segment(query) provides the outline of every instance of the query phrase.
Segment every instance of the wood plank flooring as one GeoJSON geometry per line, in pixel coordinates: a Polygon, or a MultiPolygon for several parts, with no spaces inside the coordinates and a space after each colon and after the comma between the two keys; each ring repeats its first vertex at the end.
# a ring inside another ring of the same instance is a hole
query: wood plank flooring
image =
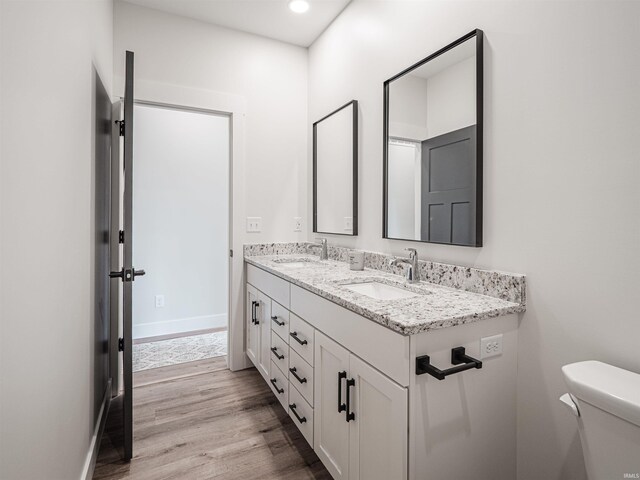
{"type": "Polygon", "coordinates": [[[331,477],[255,368],[234,373],[227,369],[224,357],[210,359],[138,372],[134,376],[134,459],[129,463],[122,463],[107,434],[103,437],[93,479],[98,480],[152,480],[167,479],[263,480],[278,479],[295,480],[314,479],[331,480],[331,477]]]}

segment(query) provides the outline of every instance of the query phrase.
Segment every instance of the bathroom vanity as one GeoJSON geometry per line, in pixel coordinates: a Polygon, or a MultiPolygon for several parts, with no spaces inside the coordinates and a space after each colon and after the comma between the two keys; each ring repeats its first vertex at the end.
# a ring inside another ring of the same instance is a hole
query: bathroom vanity
{"type": "Polygon", "coordinates": [[[302,434],[335,479],[389,480],[396,479],[515,479],[517,314],[525,309],[525,276],[420,261],[423,282],[409,285],[400,274],[404,266],[391,267],[390,256],[366,252],[364,271],[351,271],[345,261],[348,250],[330,246],[328,260],[320,261],[308,244],[245,245],[246,285],[246,352],[302,434]]]}

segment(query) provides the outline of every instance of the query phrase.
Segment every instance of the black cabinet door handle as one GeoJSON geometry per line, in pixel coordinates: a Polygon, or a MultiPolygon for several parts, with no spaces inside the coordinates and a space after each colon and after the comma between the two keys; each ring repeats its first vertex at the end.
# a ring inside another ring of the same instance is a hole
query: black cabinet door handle
{"type": "Polygon", "coordinates": [[[290,333],[290,336],[294,338],[299,344],[303,345],[307,345],[308,343],[306,339],[302,340],[298,337],[298,333],[295,331],[290,333]]]}
{"type": "Polygon", "coordinates": [[[306,383],[307,381],[307,379],[306,378],[302,378],[296,373],[297,371],[296,367],[292,367],[288,369],[296,379],[302,384],[306,383]]]}
{"type": "Polygon", "coordinates": [[[346,410],[346,404],[342,403],[342,379],[346,379],[347,375],[347,371],[343,371],[338,373],[338,411],[339,413],[346,410]]]}
{"type": "Polygon", "coordinates": [[[277,347],[272,347],[271,350],[279,360],[283,360],[285,358],[284,355],[281,355],[277,353],[277,347]]]}
{"type": "Polygon", "coordinates": [[[256,322],[256,309],[257,303],[256,301],[252,301],[252,305],[251,307],[252,309],[251,320],[254,325],[256,322]]]}
{"type": "Polygon", "coordinates": [[[276,379],[274,378],[273,377],[270,381],[273,385],[277,392],[280,394],[284,393],[284,389],[278,388],[277,384],[276,383],[276,379]]]}
{"type": "Polygon", "coordinates": [[[290,404],[289,407],[294,415],[298,420],[301,424],[306,423],[306,417],[300,417],[296,410],[296,404],[294,403],[292,404],[290,404]]]}
{"type": "Polygon", "coordinates": [[[279,326],[284,326],[285,324],[285,322],[282,322],[278,321],[278,316],[271,316],[271,319],[279,326]]]}
{"type": "Polygon", "coordinates": [[[257,301],[255,303],[255,318],[254,323],[255,325],[259,325],[260,321],[258,319],[258,309],[260,305],[260,303],[261,302],[257,301]]]}
{"type": "Polygon", "coordinates": [[[346,382],[346,409],[345,413],[346,417],[346,421],[348,422],[352,420],[355,420],[355,414],[354,412],[350,412],[351,408],[350,403],[350,387],[356,386],[355,385],[355,381],[352,377],[352,379],[348,379],[346,382]]]}

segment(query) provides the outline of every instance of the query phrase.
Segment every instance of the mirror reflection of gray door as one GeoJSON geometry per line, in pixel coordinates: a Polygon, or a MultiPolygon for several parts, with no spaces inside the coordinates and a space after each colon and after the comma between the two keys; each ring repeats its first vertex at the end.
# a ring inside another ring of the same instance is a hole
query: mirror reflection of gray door
{"type": "Polygon", "coordinates": [[[466,245],[476,245],[475,231],[476,187],[475,183],[476,173],[476,126],[474,125],[422,141],[421,239],[425,241],[466,245]]]}

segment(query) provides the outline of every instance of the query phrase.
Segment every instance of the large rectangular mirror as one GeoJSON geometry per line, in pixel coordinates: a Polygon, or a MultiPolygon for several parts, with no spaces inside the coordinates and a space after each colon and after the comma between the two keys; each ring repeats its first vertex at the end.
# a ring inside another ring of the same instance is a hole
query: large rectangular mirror
{"type": "Polygon", "coordinates": [[[384,238],[469,246],[482,246],[482,123],[483,101],[483,34],[481,30],[475,30],[384,82],[384,238]]]}
{"type": "Polygon", "coordinates": [[[313,124],[313,231],[319,233],[346,235],[357,235],[358,220],[357,216],[358,176],[358,102],[353,100],[313,124]]]}

